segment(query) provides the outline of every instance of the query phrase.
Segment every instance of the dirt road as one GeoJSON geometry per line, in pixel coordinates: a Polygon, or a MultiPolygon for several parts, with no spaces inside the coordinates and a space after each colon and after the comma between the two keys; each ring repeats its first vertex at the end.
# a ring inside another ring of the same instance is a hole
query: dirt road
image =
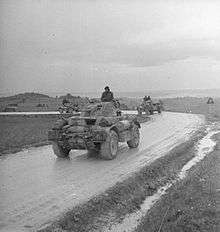
{"type": "Polygon", "coordinates": [[[164,155],[175,146],[187,140],[204,122],[204,117],[196,115],[164,112],[162,115],[154,115],[151,121],[142,125],[141,132],[141,143],[138,149],[129,150],[125,144],[121,145],[118,157],[114,160],[110,161],[106,161],[95,158],[88,158],[86,151],[72,151],[70,159],[66,160],[57,159],[53,154],[51,146],[47,146],[31,149],[14,154],[11,154],[0,158],[0,185],[1,189],[0,196],[0,230],[5,231],[10,230],[15,227],[17,232],[19,227],[21,231],[29,230],[51,221],[68,209],[102,192],[119,181],[121,181],[134,172],[144,166],[149,164],[156,159],[164,155]]]}

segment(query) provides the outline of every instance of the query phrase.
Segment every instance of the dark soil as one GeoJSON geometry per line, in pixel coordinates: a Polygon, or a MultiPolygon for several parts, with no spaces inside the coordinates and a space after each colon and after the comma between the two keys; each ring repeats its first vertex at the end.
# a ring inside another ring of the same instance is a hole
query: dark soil
{"type": "Polygon", "coordinates": [[[137,228],[136,232],[160,232],[198,232],[220,232],[220,133],[216,138],[218,141],[215,151],[210,154],[195,167],[190,170],[187,178],[170,189],[166,195],[155,205],[143,219],[141,224],[137,228]]]}

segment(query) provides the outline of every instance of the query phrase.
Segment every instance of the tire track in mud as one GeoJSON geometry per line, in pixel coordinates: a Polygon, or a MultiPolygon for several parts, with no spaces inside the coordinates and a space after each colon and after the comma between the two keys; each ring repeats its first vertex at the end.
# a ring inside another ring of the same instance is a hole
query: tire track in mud
{"type": "MultiPolygon", "coordinates": [[[[146,198],[157,193],[158,189],[159,189],[177,178],[183,166],[189,162],[195,155],[195,145],[205,134],[204,128],[191,135],[190,139],[174,148],[166,155],[156,160],[148,166],[143,167],[142,169],[124,181],[118,183],[113,187],[109,189],[102,194],[95,197],[83,204],[79,205],[69,212],[64,215],[60,220],[39,230],[39,232],[60,231],[69,231],[84,232],[89,231],[93,232],[104,231],[111,231],[111,226],[122,223],[127,215],[134,213],[142,208],[141,206],[146,198]]],[[[118,231],[117,229],[112,231],[118,231]]]]}
{"type": "MultiPolygon", "coordinates": [[[[155,180],[156,178],[164,184],[164,180],[167,175],[166,170],[161,167],[170,165],[172,158],[169,163],[161,163],[161,157],[165,157],[169,151],[179,144],[183,143],[192,138],[194,134],[204,123],[202,116],[188,114],[170,113],[165,112],[161,115],[155,115],[152,121],[145,124],[141,127],[142,132],[141,143],[138,149],[129,150],[125,144],[121,146],[121,150],[117,158],[110,162],[90,158],[88,160],[86,151],[73,151],[69,160],[58,160],[53,154],[49,146],[36,149],[32,149],[2,158],[0,163],[3,176],[1,185],[4,187],[2,193],[3,198],[0,201],[3,210],[0,214],[0,228],[6,229],[10,227],[24,229],[34,230],[41,225],[45,227],[54,221],[58,217],[68,210],[70,210],[69,214],[74,211],[77,216],[74,215],[72,222],[80,222],[80,214],[86,219],[80,223],[75,223],[77,229],[73,230],[71,226],[66,227],[73,231],[82,231],[86,228],[94,224],[98,225],[95,221],[103,221],[102,216],[108,217],[108,212],[113,213],[115,208],[119,212],[123,211],[125,216],[129,210],[129,212],[134,210],[144,198],[146,194],[153,194],[160,185],[155,180]],[[142,181],[146,182],[146,188],[142,187],[142,181]],[[144,170],[146,167],[146,171],[141,174],[138,170],[144,170]],[[107,195],[101,194],[107,189],[107,195]],[[154,164],[158,158],[158,163],[154,164]],[[86,208],[85,212],[81,210],[86,208]],[[83,227],[84,223],[87,227],[83,227]]],[[[175,175],[171,171],[168,176],[175,175]]],[[[120,212],[115,215],[120,218],[120,212]]],[[[68,225],[72,225],[69,221],[68,225]]]]}

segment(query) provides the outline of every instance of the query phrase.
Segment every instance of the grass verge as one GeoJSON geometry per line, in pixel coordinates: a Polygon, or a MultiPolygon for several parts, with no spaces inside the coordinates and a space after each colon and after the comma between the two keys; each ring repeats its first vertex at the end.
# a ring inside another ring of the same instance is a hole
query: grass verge
{"type": "Polygon", "coordinates": [[[202,161],[189,171],[188,176],[183,181],[178,183],[169,189],[168,193],[156,204],[154,206],[142,220],[135,232],[163,232],[208,232],[206,231],[215,232],[220,231],[220,201],[219,203],[220,195],[220,134],[215,137],[218,141],[215,151],[206,156],[202,161]]]}
{"type": "Polygon", "coordinates": [[[84,231],[84,232],[89,231],[100,230],[105,226],[107,222],[114,221],[114,223],[119,222],[124,218],[126,214],[131,213],[140,208],[140,206],[146,197],[154,194],[158,188],[164,185],[171,180],[175,179],[182,166],[188,162],[194,155],[193,145],[200,139],[203,133],[200,131],[188,141],[180,145],[175,148],[165,156],[155,161],[150,165],[143,168],[138,172],[133,175],[126,180],[118,183],[113,187],[107,190],[106,192],[91,199],[85,203],[75,207],[56,222],[39,231],[43,232],[56,231],[75,231],[79,232],[84,231]]]}

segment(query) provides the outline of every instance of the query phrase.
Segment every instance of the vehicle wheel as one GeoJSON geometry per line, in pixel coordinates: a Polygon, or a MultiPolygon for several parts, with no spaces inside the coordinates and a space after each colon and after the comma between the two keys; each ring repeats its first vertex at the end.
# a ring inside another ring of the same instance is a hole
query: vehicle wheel
{"type": "Polygon", "coordinates": [[[150,115],[149,109],[148,111],[146,108],[145,113],[145,115],[150,115]]]}
{"type": "Polygon", "coordinates": [[[138,115],[142,115],[142,111],[140,107],[137,107],[138,115]]]}
{"type": "Polygon", "coordinates": [[[160,113],[161,115],[161,108],[159,108],[157,110],[159,115],[160,113]]]}
{"type": "Polygon", "coordinates": [[[111,132],[110,130],[109,136],[108,136],[106,141],[101,144],[100,152],[100,156],[105,159],[107,160],[111,160],[115,158],[117,156],[118,148],[118,136],[116,132],[112,130],[111,132]]]}
{"type": "Polygon", "coordinates": [[[100,149],[100,146],[98,145],[96,145],[95,148],[91,149],[87,149],[87,153],[88,157],[97,157],[100,149]]]}
{"type": "Polygon", "coordinates": [[[58,109],[58,110],[61,115],[63,113],[63,109],[61,108],[58,109]]]}
{"type": "Polygon", "coordinates": [[[140,140],[140,135],[139,128],[136,126],[133,127],[132,136],[132,140],[128,141],[127,143],[129,147],[130,148],[134,148],[138,147],[140,140]]]}
{"type": "Polygon", "coordinates": [[[150,115],[153,115],[154,113],[154,111],[152,110],[150,110],[150,115]]]}
{"type": "Polygon", "coordinates": [[[142,115],[142,111],[140,110],[138,113],[138,115],[142,115]]]}
{"type": "Polygon", "coordinates": [[[73,108],[68,108],[67,113],[73,114],[73,108]]]}
{"type": "Polygon", "coordinates": [[[58,145],[57,142],[52,142],[52,146],[54,153],[57,157],[64,158],[68,157],[69,155],[69,153],[71,149],[64,148],[58,145]]]}

